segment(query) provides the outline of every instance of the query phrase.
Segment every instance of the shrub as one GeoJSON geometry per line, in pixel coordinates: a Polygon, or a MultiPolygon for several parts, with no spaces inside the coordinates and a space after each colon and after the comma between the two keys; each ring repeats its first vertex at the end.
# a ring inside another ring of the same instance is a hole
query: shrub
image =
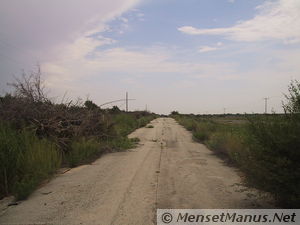
{"type": "Polygon", "coordinates": [[[86,161],[88,161],[100,155],[104,151],[103,146],[101,149],[101,146],[99,142],[94,139],[89,139],[82,137],[77,140],[73,141],[71,145],[71,150],[66,155],[66,159],[69,164],[69,166],[74,167],[79,165],[86,161]]]}
{"type": "Polygon", "coordinates": [[[204,142],[208,140],[213,132],[218,128],[216,128],[217,124],[216,123],[210,120],[200,119],[196,119],[185,117],[179,119],[181,125],[185,126],[188,130],[192,131],[193,135],[194,138],[199,141],[204,142]]]}
{"type": "Polygon", "coordinates": [[[209,147],[213,150],[214,150],[219,153],[226,155],[228,155],[228,151],[229,151],[228,147],[230,140],[230,136],[227,134],[223,132],[214,132],[210,137],[208,142],[207,143],[209,147]]]}
{"type": "Polygon", "coordinates": [[[244,151],[245,147],[244,141],[243,141],[245,137],[235,133],[231,133],[227,131],[217,131],[211,135],[208,142],[207,143],[210,148],[216,152],[224,156],[227,156],[230,161],[239,164],[241,163],[245,156],[242,152],[244,151]]]}
{"type": "Polygon", "coordinates": [[[25,131],[18,132],[6,123],[1,122],[0,125],[0,179],[1,180],[0,193],[2,196],[10,193],[14,193],[18,199],[24,199],[29,195],[40,182],[56,171],[56,169],[60,166],[61,158],[54,144],[44,139],[39,139],[34,135],[31,132],[25,131]]]}
{"type": "Polygon", "coordinates": [[[137,128],[137,122],[134,117],[128,114],[122,113],[121,114],[117,114],[114,118],[115,128],[117,135],[118,136],[125,136],[129,134],[132,131],[137,128]]]}
{"type": "Polygon", "coordinates": [[[133,148],[136,146],[137,142],[138,141],[134,139],[130,139],[126,137],[119,137],[110,141],[109,146],[113,151],[120,151],[128,149],[133,148]]]}
{"type": "Polygon", "coordinates": [[[275,115],[249,118],[250,123],[249,128],[250,134],[248,144],[250,148],[249,151],[249,158],[248,165],[244,167],[246,169],[249,181],[258,187],[273,194],[280,203],[286,207],[299,207],[300,203],[300,169],[299,165],[300,155],[300,117],[299,113],[300,105],[300,84],[296,81],[292,81],[289,87],[289,93],[286,97],[287,101],[283,106],[285,110],[285,115],[275,115]]]}
{"type": "MultiPolygon", "coordinates": [[[[285,115],[252,115],[248,116],[248,123],[238,124],[223,124],[200,118],[196,118],[192,116],[175,116],[179,123],[191,129],[195,138],[200,141],[206,144],[215,152],[222,155],[240,167],[245,172],[247,184],[256,187],[272,194],[281,206],[286,207],[298,207],[300,204],[300,169],[299,165],[300,155],[300,116],[297,112],[297,107],[294,107],[290,100],[288,102],[289,107],[285,107],[286,111],[285,115]]],[[[299,104],[294,97],[292,102],[299,104]]],[[[295,90],[293,87],[289,90],[295,90]]]]}
{"type": "Polygon", "coordinates": [[[299,165],[300,155],[300,121],[298,115],[294,116],[279,116],[259,118],[254,118],[250,120],[251,122],[249,128],[251,132],[249,137],[250,155],[251,161],[249,161],[252,165],[245,168],[247,172],[249,181],[260,188],[274,194],[277,200],[285,206],[290,207],[295,207],[300,205],[300,169],[299,165]]]}
{"type": "Polygon", "coordinates": [[[139,118],[137,122],[138,122],[138,128],[143,127],[144,127],[153,119],[150,115],[150,118],[149,116],[147,117],[143,117],[139,118]]]}
{"type": "Polygon", "coordinates": [[[61,164],[61,158],[71,166],[75,166],[85,162],[89,162],[94,159],[105,151],[116,151],[131,148],[136,145],[137,141],[128,139],[127,135],[138,128],[146,125],[156,116],[145,111],[133,112],[122,112],[117,106],[110,110],[102,109],[90,100],[83,102],[79,98],[76,102],[71,100],[67,102],[63,99],[61,104],[57,104],[50,100],[45,93],[45,88],[42,81],[40,68],[38,67],[36,71],[28,75],[24,73],[21,79],[16,79],[15,82],[10,84],[14,89],[13,94],[7,94],[0,99],[0,198],[9,194],[16,194],[18,198],[26,198],[30,193],[42,180],[47,178],[49,174],[53,173],[61,164]],[[9,124],[1,122],[6,120],[9,124]]]}

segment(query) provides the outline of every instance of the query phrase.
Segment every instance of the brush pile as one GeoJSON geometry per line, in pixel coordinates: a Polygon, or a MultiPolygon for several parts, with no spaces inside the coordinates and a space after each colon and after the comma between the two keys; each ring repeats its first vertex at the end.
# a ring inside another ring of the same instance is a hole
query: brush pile
{"type": "MultiPolygon", "coordinates": [[[[117,114],[123,113],[116,107],[110,110],[101,109],[95,104],[92,101],[88,100],[83,103],[79,99],[75,102],[71,101],[57,104],[50,100],[45,94],[45,89],[40,77],[41,73],[39,69],[30,75],[23,74],[22,79],[16,79],[14,83],[8,84],[14,88],[14,93],[0,97],[0,120],[8,122],[18,130],[27,129],[33,131],[36,136],[40,138],[46,138],[55,142],[64,153],[70,151],[70,143],[78,138],[94,138],[101,140],[111,138],[117,135],[116,131],[114,127],[115,123],[113,117],[117,114]]],[[[146,112],[135,112],[130,115],[137,119],[150,114],[146,112]]]]}

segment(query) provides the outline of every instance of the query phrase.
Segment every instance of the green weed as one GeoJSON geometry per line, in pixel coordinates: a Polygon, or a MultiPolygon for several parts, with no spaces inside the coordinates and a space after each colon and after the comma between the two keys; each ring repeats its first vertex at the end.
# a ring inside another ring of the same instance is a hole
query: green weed
{"type": "MultiPolygon", "coordinates": [[[[288,101],[284,106],[285,114],[279,115],[246,115],[247,121],[236,123],[226,123],[218,117],[213,122],[213,117],[209,118],[202,118],[198,116],[188,115],[174,115],[175,119],[193,133],[195,139],[208,145],[216,153],[225,156],[241,168],[245,173],[249,185],[256,187],[264,191],[271,193],[280,205],[284,207],[298,207],[300,204],[300,169],[299,165],[300,155],[300,116],[299,112],[300,106],[300,84],[297,82],[292,82],[289,88],[290,94],[286,96],[288,101]]],[[[232,116],[231,120],[235,120],[232,116]]]]}
{"type": "Polygon", "coordinates": [[[71,151],[67,153],[66,157],[68,162],[71,167],[74,167],[79,165],[86,161],[88,161],[103,153],[103,149],[100,143],[94,139],[81,138],[78,140],[76,140],[72,142],[71,147],[71,151]]]}
{"type": "Polygon", "coordinates": [[[47,140],[43,139],[38,139],[36,136],[29,132],[25,131],[18,132],[5,123],[0,123],[0,177],[1,182],[0,187],[0,193],[6,194],[14,193],[18,199],[24,199],[31,193],[40,182],[56,171],[59,167],[61,163],[61,157],[57,150],[55,145],[47,140]]]}

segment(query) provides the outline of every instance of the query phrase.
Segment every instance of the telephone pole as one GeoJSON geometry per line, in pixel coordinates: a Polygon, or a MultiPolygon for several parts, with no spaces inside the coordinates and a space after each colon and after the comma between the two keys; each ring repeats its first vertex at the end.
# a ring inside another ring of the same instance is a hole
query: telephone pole
{"type": "Polygon", "coordinates": [[[128,112],[128,92],[126,92],[126,112],[128,112]]]}
{"type": "Polygon", "coordinates": [[[265,105],[265,114],[267,114],[267,102],[269,99],[267,96],[265,99],[264,97],[265,105]]]}

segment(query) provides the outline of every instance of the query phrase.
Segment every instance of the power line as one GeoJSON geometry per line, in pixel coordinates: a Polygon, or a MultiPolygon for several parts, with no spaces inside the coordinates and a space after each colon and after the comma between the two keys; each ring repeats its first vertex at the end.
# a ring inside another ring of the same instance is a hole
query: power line
{"type": "MultiPolygon", "coordinates": [[[[100,105],[99,106],[99,107],[113,103],[124,101],[126,102],[126,99],[118,99],[120,100],[116,100],[104,103],[100,105]]],[[[137,100],[135,99],[127,99],[128,101],[133,100],[137,100]]]]}

